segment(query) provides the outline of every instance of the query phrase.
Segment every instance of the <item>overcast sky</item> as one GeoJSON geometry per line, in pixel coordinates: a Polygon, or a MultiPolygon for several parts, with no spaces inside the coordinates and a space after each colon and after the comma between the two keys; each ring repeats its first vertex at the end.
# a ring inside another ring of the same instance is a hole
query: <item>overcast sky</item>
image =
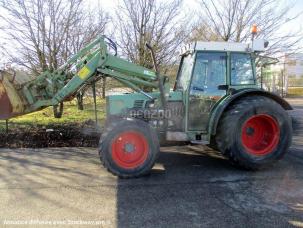
{"type": "MultiPolygon", "coordinates": [[[[303,0],[276,0],[277,4],[278,5],[282,5],[286,3],[293,2],[295,5],[291,12],[292,15],[295,14],[299,13],[303,11],[303,0]]],[[[89,0],[90,4],[95,5],[99,1],[99,2],[103,7],[106,10],[110,12],[114,9],[117,4],[118,4],[119,0],[93,0],[89,0]]],[[[184,0],[184,2],[183,7],[186,9],[193,10],[197,9],[197,7],[199,0],[184,0]]],[[[298,24],[303,24],[303,17],[301,14],[301,17],[296,21],[301,22],[298,24]]],[[[164,1],[166,0],[162,0],[164,1]]]]}
{"type": "MultiPolygon", "coordinates": [[[[291,17],[300,13],[301,13],[301,16],[300,16],[295,20],[290,23],[287,27],[283,28],[287,33],[287,30],[291,28],[293,29],[297,29],[301,28],[303,31],[303,0],[276,0],[277,4],[277,7],[283,7],[284,4],[288,4],[289,2],[293,2],[295,5],[291,11],[289,17],[291,17]]],[[[113,13],[113,12],[119,1],[119,0],[88,0],[89,4],[94,5],[96,5],[98,1],[99,1],[99,3],[102,7],[104,9],[109,13],[113,13]]],[[[198,0],[184,0],[183,7],[186,12],[196,11],[200,6],[198,2],[200,1],[198,0]]],[[[303,37],[302,39],[302,46],[303,44],[303,37]]]]}
{"type": "MultiPolygon", "coordinates": [[[[283,7],[284,4],[288,4],[289,2],[293,2],[295,5],[291,11],[289,17],[290,18],[295,15],[296,15],[301,12],[301,16],[300,16],[295,20],[290,23],[286,24],[288,25],[284,27],[280,30],[284,33],[286,33],[290,31],[296,31],[300,29],[303,31],[303,0],[276,0],[277,4],[277,7],[283,7]]],[[[114,14],[114,10],[120,0],[86,0],[87,6],[91,8],[98,6],[98,2],[100,4],[103,9],[107,12],[112,15],[114,14]]],[[[201,6],[198,4],[199,0],[184,0],[183,5],[184,12],[194,15],[201,6]]],[[[1,50],[0,49],[0,63],[4,61],[1,58],[6,58],[1,54],[1,50]]],[[[3,37],[2,39],[3,34],[0,34],[0,43],[4,42],[3,37]]],[[[302,36],[302,40],[301,44],[303,48],[303,38],[302,36]]],[[[108,35],[112,32],[108,31],[107,33],[108,35]]],[[[2,23],[0,20],[0,25],[1,27],[2,23]]],[[[166,1],[164,0],[156,0],[159,1],[166,1]]],[[[0,13],[4,13],[2,12],[0,10],[0,13]]]]}
{"type": "MultiPolygon", "coordinates": [[[[296,29],[294,30],[302,29],[303,32],[303,0],[276,0],[277,4],[277,7],[283,7],[284,4],[288,4],[289,2],[293,2],[295,5],[291,11],[289,17],[291,17],[300,13],[301,13],[301,16],[300,16],[295,20],[290,23],[287,24],[283,30],[283,31],[287,32],[291,29],[296,29]]],[[[88,7],[94,7],[98,6],[98,2],[104,10],[110,14],[114,14],[114,10],[120,0],[86,0],[88,7]]],[[[183,0],[183,6],[184,12],[191,13],[197,12],[200,7],[201,7],[199,4],[199,0],[183,0]]],[[[0,25],[1,27],[2,23],[0,20],[0,25]]],[[[164,0],[156,0],[159,1],[166,1],[164,0]]],[[[1,10],[0,11],[0,13],[4,13],[1,10]]],[[[302,39],[302,46],[303,44],[303,37],[302,39]]],[[[1,40],[1,34],[0,36],[0,42],[1,40]]]]}

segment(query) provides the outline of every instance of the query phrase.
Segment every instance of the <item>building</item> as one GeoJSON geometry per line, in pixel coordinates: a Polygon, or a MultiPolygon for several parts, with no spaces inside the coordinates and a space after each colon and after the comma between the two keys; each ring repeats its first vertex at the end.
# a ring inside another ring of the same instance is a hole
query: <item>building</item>
{"type": "Polygon", "coordinates": [[[299,79],[303,78],[303,53],[299,53],[301,54],[294,54],[290,56],[286,57],[285,58],[285,68],[286,74],[288,77],[289,78],[294,78],[299,79]]]}
{"type": "Polygon", "coordinates": [[[298,93],[298,90],[301,94],[301,90],[303,94],[303,53],[299,53],[301,54],[294,54],[285,58],[285,73],[287,80],[288,87],[288,91],[292,93],[291,91],[296,91],[295,93],[298,93]]]}
{"type": "Polygon", "coordinates": [[[303,95],[303,52],[298,54],[294,54],[289,56],[285,56],[285,58],[281,58],[279,63],[272,65],[270,65],[263,69],[262,75],[263,83],[262,87],[268,91],[280,94],[292,96],[303,95]]]}

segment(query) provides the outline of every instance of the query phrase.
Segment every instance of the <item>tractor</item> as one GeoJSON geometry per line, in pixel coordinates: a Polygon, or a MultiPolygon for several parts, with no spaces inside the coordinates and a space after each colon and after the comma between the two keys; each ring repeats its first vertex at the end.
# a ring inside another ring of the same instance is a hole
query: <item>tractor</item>
{"type": "MultiPolygon", "coordinates": [[[[234,164],[245,169],[256,170],[266,167],[283,157],[292,143],[292,128],[291,119],[287,111],[293,108],[280,96],[264,91],[260,86],[257,79],[256,63],[262,58],[261,54],[265,49],[267,43],[262,40],[253,40],[251,44],[224,42],[195,42],[183,50],[174,88],[170,89],[168,77],[159,73],[158,67],[155,63],[155,55],[152,47],[148,44],[154,64],[153,70],[135,64],[118,57],[116,44],[110,39],[104,36],[100,36],[95,40],[69,59],[63,66],[52,72],[46,71],[34,79],[24,81],[14,74],[2,72],[0,76],[0,119],[4,120],[53,106],[57,117],[62,114],[63,102],[74,98],[81,89],[94,83],[104,77],[113,78],[132,89],[134,93],[106,96],[106,107],[107,117],[98,148],[100,159],[104,167],[117,176],[123,178],[139,177],[150,172],[159,154],[160,145],[170,142],[180,142],[206,145],[219,151],[234,164]]],[[[96,93],[94,97],[96,102],[96,93]]]]}

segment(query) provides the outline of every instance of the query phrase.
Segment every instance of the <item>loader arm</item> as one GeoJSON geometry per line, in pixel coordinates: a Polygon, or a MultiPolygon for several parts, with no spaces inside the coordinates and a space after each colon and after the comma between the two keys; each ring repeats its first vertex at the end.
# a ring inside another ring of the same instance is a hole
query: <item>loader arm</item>
{"type": "MultiPolygon", "coordinates": [[[[131,88],[135,91],[139,92],[152,99],[154,98],[143,91],[143,87],[151,90],[158,89],[163,95],[166,92],[159,86],[159,82],[165,82],[165,77],[158,74],[154,71],[127,61],[109,52],[109,47],[116,49],[115,44],[109,39],[104,36],[100,36],[73,56],[63,65],[58,69],[52,72],[46,71],[41,74],[33,80],[21,85],[16,85],[13,76],[9,74],[3,74],[0,77],[0,119],[7,119],[12,117],[21,115],[39,110],[49,106],[53,106],[72,98],[84,87],[93,82],[98,80],[102,77],[110,77],[117,80],[126,86],[131,88]]],[[[170,90],[166,83],[165,90],[170,90]]]]}

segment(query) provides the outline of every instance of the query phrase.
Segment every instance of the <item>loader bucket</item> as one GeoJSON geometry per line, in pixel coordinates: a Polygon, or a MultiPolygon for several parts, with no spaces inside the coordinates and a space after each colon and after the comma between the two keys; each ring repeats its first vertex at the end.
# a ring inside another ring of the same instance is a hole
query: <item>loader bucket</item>
{"type": "Polygon", "coordinates": [[[25,107],[26,105],[18,93],[17,89],[16,89],[14,84],[11,82],[9,77],[6,77],[6,74],[3,75],[3,72],[1,72],[0,81],[0,118],[1,120],[8,119],[12,117],[24,114],[25,107]]]}

